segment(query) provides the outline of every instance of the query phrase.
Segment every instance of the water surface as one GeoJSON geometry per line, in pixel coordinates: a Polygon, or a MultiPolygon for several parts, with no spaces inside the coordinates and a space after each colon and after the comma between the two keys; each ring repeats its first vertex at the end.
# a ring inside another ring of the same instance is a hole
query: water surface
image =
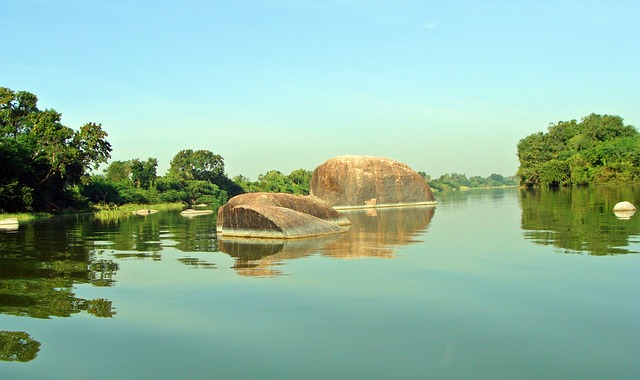
{"type": "Polygon", "coordinates": [[[640,329],[636,320],[640,312],[640,214],[623,221],[609,210],[621,196],[638,205],[637,189],[527,192],[515,188],[438,194],[438,207],[346,212],[353,224],[349,233],[321,238],[263,244],[247,241],[217,241],[213,216],[186,218],[172,212],[105,222],[82,216],[21,226],[19,230],[0,232],[0,373],[3,379],[148,378],[345,378],[527,378],[636,379],[640,373],[640,329]]]}

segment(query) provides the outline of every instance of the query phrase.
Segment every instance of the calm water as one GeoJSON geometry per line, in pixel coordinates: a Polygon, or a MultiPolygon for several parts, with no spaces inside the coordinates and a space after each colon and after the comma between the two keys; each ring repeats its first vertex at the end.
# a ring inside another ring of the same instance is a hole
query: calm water
{"type": "Polygon", "coordinates": [[[176,213],[164,213],[105,223],[86,216],[21,226],[18,231],[0,231],[0,378],[95,379],[129,378],[384,379],[427,378],[640,379],[640,213],[627,220],[618,219],[610,210],[619,199],[640,204],[640,189],[525,192],[515,189],[438,194],[437,208],[394,209],[345,213],[354,223],[349,233],[326,238],[267,244],[238,241],[216,241],[213,216],[186,218],[176,213]]]}

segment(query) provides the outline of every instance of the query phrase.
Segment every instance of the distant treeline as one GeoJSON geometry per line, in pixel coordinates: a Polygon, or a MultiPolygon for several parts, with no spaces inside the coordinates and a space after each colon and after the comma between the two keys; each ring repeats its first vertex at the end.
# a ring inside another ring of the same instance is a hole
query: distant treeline
{"type": "Polygon", "coordinates": [[[421,171],[417,172],[422,175],[427,181],[431,188],[436,191],[442,191],[461,190],[475,188],[509,187],[514,187],[518,185],[517,178],[514,176],[505,177],[495,173],[485,178],[478,176],[474,176],[467,178],[465,174],[452,173],[443,175],[436,179],[432,179],[432,177],[421,171]]]}

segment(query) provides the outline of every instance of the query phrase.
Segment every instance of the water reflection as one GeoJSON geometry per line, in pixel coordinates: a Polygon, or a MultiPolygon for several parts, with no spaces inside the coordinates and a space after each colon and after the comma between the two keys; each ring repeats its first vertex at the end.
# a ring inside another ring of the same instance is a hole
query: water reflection
{"type": "MultiPolygon", "coordinates": [[[[102,254],[108,254],[118,259],[131,259],[161,261],[164,248],[171,247],[183,252],[214,252],[218,250],[215,234],[215,216],[206,215],[196,218],[186,218],[175,212],[160,212],[142,217],[133,217],[115,220],[94,220],[91,224],[91,230],[84,236],[88,244],[92,244],[102,254]]],[[[192,266],[193,262],[181,261],[192,266]]]]}
{"type": "Polygon", "coordinates": [[[435,213],[435,207],[416,207],[412,208],[398,208],[374,209],[363,211],[351,211],[344,214],[353,222],[349,233],[341,239],[327,245],[323,250],[323,254],[339,258],[353,258],[368,257],[393,258],[397,247],[418,242],[417,237],[425,232],[435,213]]]}
{"type": "Polygon", "coordinates": [[[235,258],[235,262],[233,268],[239,274],[245,276],[275,276],[283,273],[274,268],[284,260],[289,260],[307,256],[312,254],[329,242],[340,238],[342,234],[333,234],[325,236],[313,238],[284,240],[285,239],[227,239],[219,241],[219,247],[221,251],[235,258]]]}
{"type": "Polygon", "coordinates": [[[585,253],[593,255],[603,255],[640,253],[636,245],[640,231],[640,218],[631,215],[619,217],[612,212],[613,206],[621,200],[634,198],[640,189],[632,187],[597,187],[586,189],[582,188],[550,190],[521,190],[520,201],[522,209],[522,226],[525,238],[542,245],[552,245],[559,248],[565,253],[585,253]]]}
{"type": "Polygon", "coordinates": [[[100,287],[111,286],[114,282],[114,277],[118,269],[117,263],[97,257],[94,252],[83,244],[83,225],[74,220],[66,219],[54,223],[36,224],[21,226],[17,232],[3,235],[0,244],[0,313],[5,314],[38,318],[65,317],[83,311],[99,317],[112,317],[115,313],[110,301],[101,298],[89,300],[76,297],[72,287],[76,284],[89,284],[100,287]]]}
{"type": "Polygon", "coordinates": [[[89,222],[83,223],[84,233],[87,242],[93,242],[96,247],[107,249],[118,252],[121,258],[134,258],[159,260],[163,249],[167,247],[174,247],[182,251],[212,252],[217,250],[217,244],[214,233],[215,229],[215,216],[205,215],[195,218],[186,218],[175,212],[158,212],[144,217],[136,216],[126,218],[102,220],[91,218],[89,222]]]}
{"type": "Polygon", "coordinates": [[[40,342],[33,340],[31,336],[24,332],[0,331],[0,360],[5,361],[11,361],[26,362],[35,359],[40,349],[40,342]]]}
{"type": "Polygon", "coordinates": [[[619,219],[624,220],[628,220],[632,218],[630,217],[633,217],[636,211],[634,210],[625,210],[623,211],[613,211],[614,215],[619,219]]]}
{"type": "Polygon", "coordinates": [[[225,252],[236,259],[234,268],[239,274],[247,276],[272,276],[282,274],[274,267],[283,261],[302,257],[317,253],[336,258],[348,259],[368,257],[394,258],[397,247],[417,242],[417,237],[425,232],[435,213],[435,207],[411,207],[347,211],[344,214],[352,223],[348,232],[318,238],[289,240],[224,239],[219,242],[220,251],[225,252]]]}

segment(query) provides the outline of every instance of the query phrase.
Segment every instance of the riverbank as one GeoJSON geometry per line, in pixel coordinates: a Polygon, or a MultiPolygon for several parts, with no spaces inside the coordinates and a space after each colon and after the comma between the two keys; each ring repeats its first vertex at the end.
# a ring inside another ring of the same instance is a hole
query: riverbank
{"type": "Polygon", "coordinates": [[[96,218],[105,220],[116,219],[133,216],[136,211],[143,209],[147,210],[168,211],[182,211],[187,206],[183,203],[179,202],[174,203],[144,204],[127,204],[119,206],[99,205],[94,207],[96,211],[95,212],[96,218]]]}
{"type": "Polygon", "coordinates": [[[12,218],[16,219],[20,222],[30,222],[38,220],[49,219],[54,215],[47,213],[0,213],[0,220],[12,218]]]}
{"type": "MultiPolygon", "coordinates": [[[[101,205],[95,205],[92,209],[81,211],[74,210],[74,212],[62,212],[67,215],[79,213],[94,213],[97,219],[111,219],[132,216],[135,211],[142,209],[151,209],[161,211],[180,211],[186,208],[186,204],[177,202],[175,203],[143,204],[127,204],[119,206],[101,205]]],[[[28,213],[0,213],[0,220],[12,218],[16,218],[19,223],[24,223],[53,218],[56,214],[40,212],[36,213],[28,213]]]]}

